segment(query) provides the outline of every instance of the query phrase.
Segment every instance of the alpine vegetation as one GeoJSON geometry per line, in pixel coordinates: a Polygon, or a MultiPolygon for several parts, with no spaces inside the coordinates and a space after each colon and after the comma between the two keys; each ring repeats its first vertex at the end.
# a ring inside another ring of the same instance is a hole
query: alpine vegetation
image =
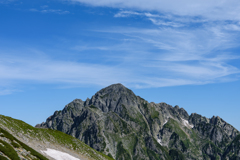
{"type": "Polygon", "coordinates": [[[73,137],[62,132],[56,130],[35,128],[29,125],[22,121],[11,118],[6,116],[0,115],[0,160],[49,160],[107,160],[111,160],[113,159],[93,149],[85,144],[79,140],[73,137]]]}

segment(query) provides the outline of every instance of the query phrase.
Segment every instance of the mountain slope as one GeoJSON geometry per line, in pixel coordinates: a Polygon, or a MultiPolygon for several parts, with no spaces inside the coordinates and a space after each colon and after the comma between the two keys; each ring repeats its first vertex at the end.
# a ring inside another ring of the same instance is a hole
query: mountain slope
{"type": "MultiPolygon", "coordinates": [[[[23,147],[22,142],[23,142],[34,149],[40,153],[46,153],[46,150],[51,149],[52,149],[66,153],[82,160],[109,160],[113,159],[107,156],[102,154],[91,148],[79,140],[73,137],[61,132],[56,130],[35,128],[29,125],[22,121],[1,115],[0,116],[0,131],[9,132],[7,136],[16,137],[14,140],[15,143],[23,147]]],[[[53,159],[53,158],[45,154],[44,155],[49,159],[53,159]]],[[[3,135],[6,135],[5,132],[3,135]]],[[[37,156],[35,155],[33,154],[33,156],[37,156]]],[[[1,136],[2,137],[2,133],[1,136]]]]}
{"type": "Polygon", "coordinates": [[[13,160],[28,159],[35,159],[44,160],[48,160],[48,159],[30,147],[23,143],[17,139],[4,129],[0,128],[0,159],[5,160],[9,159],[8,158],[13,160]]]}
{"type": "MultiPolygon", "coordinates": [[[[120,84],[114,84],[99,91],[90,99],[84,101],[77,99],[70,103],[61,111],[56,111],[53,115],[48,118],[46,122],[38,125],[35,127],[48,128],[62,131],[79,139],[93,148],[101,152],[109,155],[118,160],[139,159],[149,160],[160,159],[215,159],[225,156],[226,145],[230,145],[240,132],[219,117],[213,117],[209,119],[197,114],[193,114],[189,115],[184,109],[177,106],[173,107],[165,103],[149,103],[140,97],[135,95],[132,91],[120,84]]],[[[232,148],[239,151],[239,147],[232,148]]]]}

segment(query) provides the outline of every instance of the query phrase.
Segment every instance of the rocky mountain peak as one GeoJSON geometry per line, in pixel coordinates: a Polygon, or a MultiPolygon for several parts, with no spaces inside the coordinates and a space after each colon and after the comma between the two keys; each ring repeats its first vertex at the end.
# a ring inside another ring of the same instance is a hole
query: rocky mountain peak
{"type": "Polygon", "coordinates": [[[107,87],[102,89],[95,94],[95,96],[103,96],[101,97],[105,96],[106,97],[108,95],[117,96],[126,95],[130,96],[128,95],[132,95],[136,96],[135,95],[131,90],[127,88],[123,85],[119,83],[115,84],[113,84],[107,87]]]}
{"type": "MultiPolygon", "coordinates": [[[[165,103],[149,103],[140,97],[135,95],[132,91],[123,85],[118,83],[109,86],[100,90],[90,99],[84,101],[77,99],[66,105],[62,111],[56,111],[53,115],[48,118],[46,122],[39,125],[37,127],[56,129],[73,136],[79,139],[93,148],[113,157],[117,160],[131,160],[135,159],[154,160],[163,159],[167,160],[174,159],[185,159],[183,160],[196,159],[202,160],[209,159],[226,159],[227,155],[231,160],[234,155],[230,152],[235,146],[239,146],[238,139],[239,131],[219,117],[206,118],[196,113],[189,114],[182,108],[178,106],[174,107],[165,103]]],[[[234,151],[239,151],[239,149],[234,149],[234,151]]]]}
{"type": "Polygon", "coordinates": [[[120,109],[122,105],[129,106],[136,106],[137,104],[137,97],[132,91],[121,84],[119,83],[115,84],[114,84],[102,89],[95,94],[88,103],[89,106],[92,105],[100,109],[104,112],[108,112],[111,111],[115,112],[119,112],[122,110],[120,109]]]}
{"type": "Polygon", "coordinates": [[[126,87],[120,83],[115,83],[117,84],[113,84],[104,88],[99,91],[99,92],[102,91],[111,90],[118,91],[122,91],[126,89],[126,87]]]}

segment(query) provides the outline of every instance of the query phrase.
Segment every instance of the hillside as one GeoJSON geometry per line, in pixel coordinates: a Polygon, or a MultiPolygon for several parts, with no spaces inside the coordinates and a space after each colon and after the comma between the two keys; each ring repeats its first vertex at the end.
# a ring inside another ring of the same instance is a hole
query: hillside
{"type": "MultiPolygon", "coordinates": [[[[6,155],[4,149],[0,147],[0,153],[3,153],[5,157],[11,155],[16,157],[14,158],[8,157],[13,160],[18,160],[17,156],[27,159],[38,159],[42,160],[49,159],[59,159],[49,156],[52,150],[53,151],[66,157],[75,157],[81,160],[111,160],[113,159],[93,149],[85,144],[79,140],[73,137],[59,131],[50,129],[42,129],[33,127],[22,121],[14,119],[13,118],[0,115],[0,143],[9,148],[8,150],[12,154],[6,155]],[[5,143],[8,142],[8,144],[5,143]]],[[[0,158],[1,159],[3,155],[0,158]]]]}
{"type": "Polygon", "coordinates": [[[91,147],[118,160],[156,160],[160,159],[167,160],[195,159],[199,160],[204,159],[233,159],[240,158],[239,131],[219,117],[207,118],[195,113],[189,115],[184,109],[177,106],[173,107],[165,103],[150,103],[140,97],[135,95],[131,90],[120,84],[114,84],[99,91],[90,99],[84,101],[77,99],[65,106],[63,110],[57,111],[43,123],[35,126],[39,128],[48,128],[61,131],[79,139],[91,147]]]}
{"type": "Polygon", "coordinates": [[[30,159],[35,159],[44,160],[48,160],[47,158],[36,151],[30,147],[23,143],[17,139],[4,129],[0,128],[0,159],[2,160],[6,160],[11,159],[11,160],[30,159]]]}

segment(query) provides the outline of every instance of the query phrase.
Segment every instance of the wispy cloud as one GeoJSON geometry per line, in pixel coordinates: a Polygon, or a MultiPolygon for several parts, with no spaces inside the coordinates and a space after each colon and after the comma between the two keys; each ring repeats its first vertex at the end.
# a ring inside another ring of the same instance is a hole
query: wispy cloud
{"type": "Polygon", "coordinates": [[[65,11],[60,9],[49,9],[48,6],[42,6],[41,9],[34,9],[36,8],[29,9],[29,11],[34,12],[48,13],[63,14],[69,14],[70,12],[69,11],[65,11]]]}
{"type": "MultiPolygon", "coordinates": [[[[234,80],[234,75],[240,73],[239,69],[227,63],[227,60],[240,58],[225,54],[221,57],[215,56],[209,59],[203,54],[198,54],[194,55],[190,58],[188,57],[189,53],[184,54],[184,53],[179,54],[174,52],[169,52],[169,56],[164,58],[161,54],[152,54],[148,52],[149,46],[147,45],[155,45],[151,42],[147,42],[144,38],[140,39],[135,37],[136,46],[143,41],[147,44],[138,51],[132,52],[126,42],[118,46],[109,46],[108,50],[118,50],[118,48],[122,48],[121,52],[125,54],[117,55],[117,58],[109,56],[107,61],[115,61],[114,64],[103,64],[95,63],[90,61],[85,63],[79,62],[58,60],[54,60],[50,58],[42,57],[44,58],[34,57],[31,58],[15,56],[1,56],[0,67],[0,95],[10,94],[19,90],[18,85],[23,86],[22,84],[53,84],[61,86],[71,86],[94,85],[107,86],[107,85],[119,82],[129,86],[138,88],[155,87],[175,86],[182,85],[195,85],[220,82],[228,80],[234,80]],[[140,50],[144,50],[141,53],[140,50]]],[[[173,47],[174,43],[169,46],[173,47]]],[[[128,36],[132,38],[134,36],[128,36]]]]}
{"type": "Polygon", "coordinates": [[[124,11],[120,11],[114,15],[114,17],[119,18],[124,18],[134,16],[140,16],[149,20],[154,24],[159,26],[176,27],[184,27],[189,26],[192,24],[200,24],[206,22],[207,22],[207,20],[202,18],[197,17],[181,16],[174,15],[168,14],[153,14],[149,12],[124,11]]]}
{"type": "Polygon", "coordinates": [[[152,0],[151,1],[147,0],[137,0],[139,1],[131,0],[126,1],[124,0],[114,0],[116,1],[108,0],[71,0],[69,1],[83,3],[95,6],[102,6],[118,8],[132,9],[136,10],[151,11],[155,11],[163,13],[169,13],[175,15],[187,16],[196,17],[201,17],[212,20],[235,20],[239,21],[240,19],[239,13],[240,7],[240,1],[236,0],[230,0],[226,1],[226,0],[221,1],[217,0],[194,0],[196,1],[188,0],[179,1],[177,0],[170,0],[166,1],[152,0]]]}
{"type": "Polygon", "coordinates": [[[131,39],[130,44],[122,42],[121,45],[107,47],[110,50],[116,50],[120,49],[122,53],[127,53],[118,59],[127,63],[131,63],[139,68],[138,73],[143,73],[142,79],[148,79],[144,74],[154,76],[155,81],[148,81],[146,86],[152,86],[149,84],[156,84],[157,79],[161,79],[161,86],[169,85],[171,81],[171,85],[196,84],[201,84],[212,83],[236,79],[235,75],[240,73],[240,69],[230,64],[229,61],[239,59],[240,56],[232,54],[229,50],[240,46],[235,40],[235,39],[239,38],[238,30],[230,31],[225,29],[225,25],[214,27],[211,25],[196,29],[172,28],[150,29],[128,28],[124,27],[110,30],[109,29],[98,32],[111,33],[111,37],[116,34],[126,35],[125,39],[131,39]],[[174,84],[174,79],[180,80],[179,83],[174,84]],[[165,83],[165,80],[169,80],[169,83],[165,83]]]}
{"type": "Polygon", "coordinates": [[[127,17],[135,15],[144,15],[142,13],[131,11],[122,11],[118,12],[118,13],[113,16],[115,17],[127,17]]]}
{"type": "Polygon", "coordinates": [[[78,45],[71,48],[71,49],[79,51],[94,50],[104,50],[102,51],[112,50],[112,46],[110,49],[108,45],[108,47],[102,46],[80,46],[78,45]]]}
{"type": "MultiPolygon", "coordinates": [[[[0,56],[0,90],[0,94],[10,94],[15,88],[11,85],[18,85],[24,83],[40,83],[55,84],[63,86],[73,85],[75,86],[88,84],[95,85],[106,86],[110,84],[119,82],[129,86],[138,88],[149,87],[159,87],[185,85],[197,85],[229,81],[239,79],[240,69],[230,62],[233,60],[239,60],[239,56],[231,52],[234,48],[239,50],[240,46],[237,40],[240,38],[240,25],[235,10],[238,6],[233,6],[223,1],[220,3],[217,1],[195,1],[185,0],[185,3],[173,0],[167,1],[149,1],[141,0],[137,2],[132,0],[126,1],[118,0],[114,1],[104,0],[74,0],[72,1],[90,4],[96,6],[120,7],[131,8],[128,10],[121,10],[113,16],[116,18],[129,18],[133,16],[149,20],[149,25],[142,27],[134,27],[130,28],[125,26],[100,28],[86,32],[94,36],[97,40],[91,39],[91,42],[87,43],[80,36],[80,43],[74,42],[69,46],[65,46],[65,56],[72,52],[76,52],[90,55],[88,61],[71,61],[48,58],[34,58],[20,57],[16,52],[12,57],[0,56]],[[234,19],[229,16],[231,9],[234,19]],[[214,16],[208,15],[210,11],[214,16]],[[224,10],[228,13],[223,15],[224,10]],[[159,12],[150,12],[154,10],[159,12]],[[222,16],[215,15],[217,13],[222,16]]],[[[34,12],[64,14],[70,13],[67,11],[50,9],[50,6],[42,6],[38,9],[31,9],[30,11],[34,12]]],[[[240,2],[236,1],[232,1],[236,5],[240,2]]],[[[31,51],[26,55],[32,55],[31,51]]],[[[6,52],[5,55],[12,55],[6,52]]]]}
{"type": "Polygon", "coordinates": [[[172,22],[166,22],[160,19],[150,18],[149,19],[153,24],[157,25],[166,26],[178,27],[182,27],[185,25],[183,24],[172,22]]]}
{"type": "Polygon", "coordinates": [[[2,3],[3,4],[7,4],[15,1],[17,0],[0,0],[0,5],[2,3]]]}
{"type": "Polygon", "coordinates": [[[101,84],[104,77],[109,77],[115,73],[115,77],[117,78],[117,72],[120,73],[120,71],[110,67],[94,64],[88,64],[72,62],[62,61],[58,61],[47,59],[38,60],[34,59],[28,59],[17,57],[12,57],[10,58],[6,58],[1,60],[0,69],[1,76],[0,77],[1,81],[21,80],[28,81],[32,81],[46,83],[71,83],[75,84],[88,83],[92,83],[101,84]],[[98,79],[98,82],[95,80],[98,79]]]}

